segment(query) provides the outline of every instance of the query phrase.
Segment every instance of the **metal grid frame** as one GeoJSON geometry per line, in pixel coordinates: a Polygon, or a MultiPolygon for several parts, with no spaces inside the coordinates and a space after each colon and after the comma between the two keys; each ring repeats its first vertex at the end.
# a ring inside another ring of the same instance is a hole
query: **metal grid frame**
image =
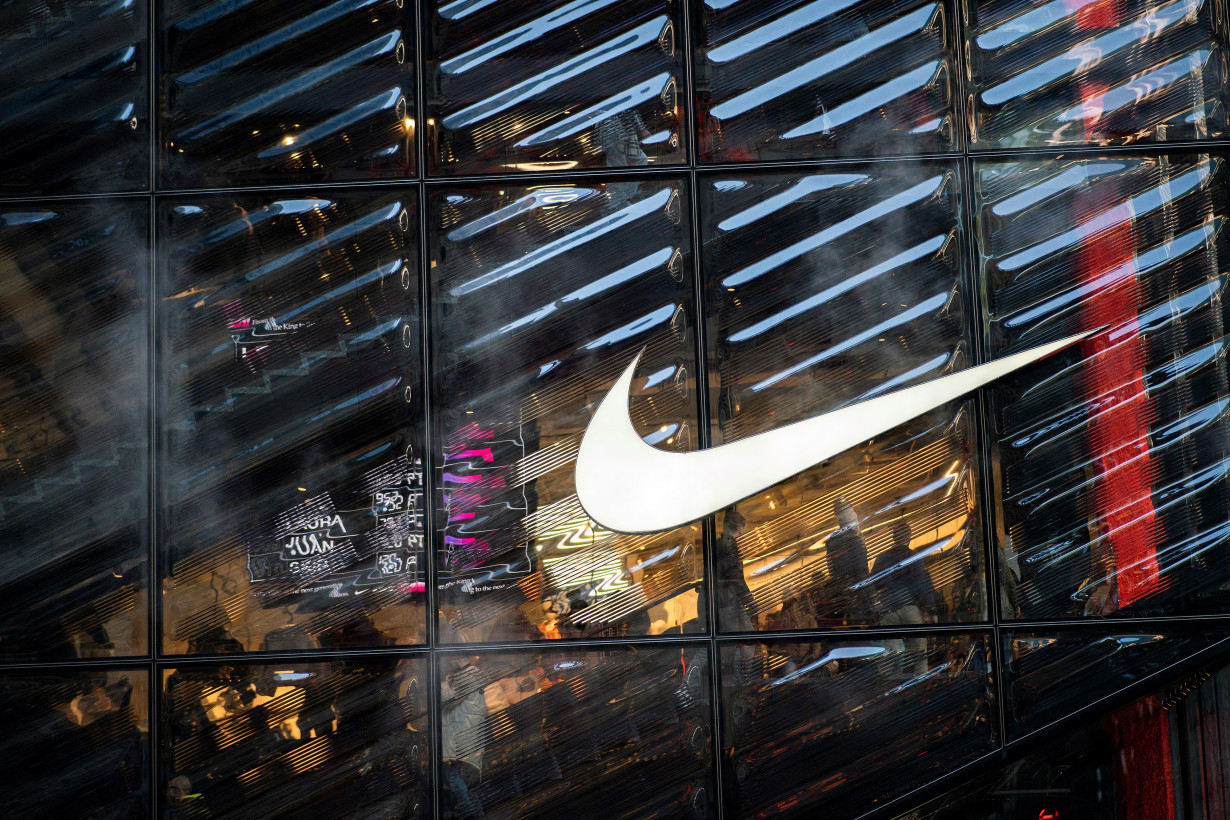
{"type": "MultiPolygon", "coordinates": [[[[161,126],[158,111],[162,64],[158,43],[162,13],[160,0],[147,0],[148,32],[143,48],[149,71],[149,172],[144,187],[122,192],[39,195],[0,194],[0,203],[51,202],[144,197],[149,205],[151,260],[158,260],[157,206],[163,196],[332,189],[403,188],[416,190],[418,204],[419,304],[424,453],[427,582],[426,592],[427,644],[423,646],[301,652],[250,652],[243,655],[169,655],[162,652],[162,607],[154,594],[161,588],[158,535],[158,408],[153,389],[158,374],[156,312],[150,309],[148,379],[150,385],[149,454],[148,655],[118,658],[0,662],[0,673],[34,670],[143,670],[149,674],[150,814],[162,817],[165,800],[161,783],[162,679],[168,669],[217,663],[308,662],[340,658],[402,657],[426,659],[429,671],[430,774],[434,817],[439,818],[439,656],[525,649],[536,644],[488,643],[443,647],[437,643],[435,493],[429,484],[437,466],[433,463],[432,346],[428,232],[428,195],[433,190],[476,183],[565,181],[621,176],[686,178],[690,199],[691,272],[696,318],[694,343],[698,366],[696,394],[700,447],[710,446],[709,383],[698,194],[698,172],[807,171],[853,163],[895,165],[931,160],[957,162],[961,176],[961,270],[971,300],[978,300],[977,253],[973,240],[973,165],[976,160],[1055,158],[1062,156],[1151,154],[1192,151],[1230,154],[1230,138],[1194,141],[1150,142],[1126,146],[1078,145],[1061,147],[970,150],[968,130],[965,49],[956,48],[957,147],[949,152],[771,161],[700,163],[694,111],[693,57],[696,37],[695,0],[674,0],[682,5],[683,141],[686,165],[578,169],[566,172],[428,176],[425,132],[427,88],[427,22],[430,0],[413,0],[417,176],[395,179],[223,187],[165,188],[159,184],[161,126]]],[[[1230,636],[1141,678],[1135,683],[1011,741],[1007,739],[1004,690],[1004,633],[1032,629],[1098,630],[1107,625],[1145,629],[1184,624],[1230,634],[1230,614],[1172,616],[1163,618],[1116,617],[1107,621],[1001,619],[997,607],[988,603],[989,621],[971,623],[717,634],[714,584],[706,583],[707,632],[700,635],[570,639],[561,644],[579,649],[630,645],[706,645],[709,653],[711,743],[716,815],[725,817],[722,783],[720,648],[752,638],[763,641],[982,632],[991,635],[998,721],[995,733],[999,748],[859,815],[865,819],[890,817],[988,767],[999,765],[1009,756],[1053,737],[1075,721],[1085,720],[1230,654],[1230,636]]],[[[987,593],[997,602],[999,582],[993,516],[985,513],[982,520],[987,593]]],[[[712,515],[703,522],[705,578],[713,579],[714,521],[712,515]]],[[[990,511],[993,494],[986,465],[980,477],[979,504],[990,511]]],[[[974,352],[980,362],[985,358],[982,322],[974,328],[974,352]]],[[[963,43],[959,14],[947,19],[948,35],[963,43]]],[[[986,417],[986,388],[975,397],[979,425],[986,417]]],[[[980,462],[989,466],[989,445],[980,435],[980,462]]],[[[156,262],[145,271],[154,294],[156,262]]],[[[1216,0],[1228,15],[1228,0],[1216,0]]]]}

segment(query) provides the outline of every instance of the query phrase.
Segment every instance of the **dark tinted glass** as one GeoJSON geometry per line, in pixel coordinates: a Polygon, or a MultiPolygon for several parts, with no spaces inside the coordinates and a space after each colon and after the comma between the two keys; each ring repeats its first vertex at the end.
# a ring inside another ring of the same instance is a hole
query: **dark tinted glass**
{"type": "Polygon", "coordinates": [[[978,241],[985,293],[990,354],[1000,355],[1080,332],[1097,331],[1074,347],[998,383],[990,395],[996,452],[1003,615],[1042,618],[1225,611],[1230,604],[1225,585],[1230,578],[1227,419],[1230,391],[1227,379],[1225,314],[1223,309],[1227,165],[1222,158],[1194,153],[986,163],[976,166],[978,241]]]}
{"type": "Polygon", "coordinates": [[[1211,678],[1208,671],[1163,688],[1095,720],[1065,730],[1047,742],[1014,755],[1010,765],[996,767],[899,816],[898,820],[1047,820],[1143,820],[1147,818],[1222,817],[1226,815],[1224,743],[1216,726],[1225,720],[1227,671],[1224,667],[1211,678]]]}
{"type": "Polygon", "coordinates": [[[682,87],[681,5],[673,0],[512,0],[447,0],[432,3],[428,12],[429,51],[428,132],[430,162],[437,173],[556,170],[595,166],[620,167],[682,162],[684,158],[682,127],[687,96],[682,87]]]}
{"type": "Polygon", "coordinates": [[[400,0],[317,0],[210,2],[206,0],[163,0],[161,49],[163,54],[161,150],[165,183],[182,188],[257,183],[384,178],[412,175],[415,170],[414,33],[413,5],[400,0]]]}
{"type": "Polygon", "coordinates": [[[143,200],[95,200],[0,206],[0,444],[0,658],[30,657],[59,658],[144,654],[148,651],[147,604],[149,485],[148,313],[150,272],[148,204],[143,200]]]}
{"type": "Polygon", "coordinates": [[[743,644],[723,643],[721,653],[724,787],[728,817],[813,817],[818,812],[853,818],[881,800],[902,794],[990,750],[994,744],[996,717],[989,671],[991,648],[985,636],[949,634],[940,636],[915,635],[871,640],[802,640],[793,643],[743,644]]]}
{"type": "Polygon", "coordinates": [[[716,816],[713,789],[708,650],[696,646],[675,644],[658,648],[612,646],[603,650],[487,653],[480,655],[443,654],[439,657],[441,688],[441,808],[443,817],[649,817],[704,818],[716,816]]]}
{"type": "Polygon", "coordinates": [[[175,199],[162,202],[161,344],[162,542],[165,565],[163,644],[167,652],[183,653],[361,647],[423,642],[422,603],[425,577],[419,432],[420,395],[416,210],[411,191],[398,192],[259,194],[175,199]]]}
{"type": "Polygon", "coordinates": [[[431,816],[428,781],[427,661],[422,658],[368,659],[312,663],[287,661],[266,665],[193,665],[164,670],[161,724],[163,751],[158,778],[169,817],[345,817],[419,819],[431,816]]]}
{"type": "Polygon", "coordinates": [[[6,672],[0,675],[0,720],[5,728],[0,743],[0,785],[6,817],[65,817],[133,819],[150,817],[149,673],[145,671],[113,670],[46,670],[36,672],[6,672]]]}
{"type": "Polygon", "coordinates": [[[1217,0],[1056,0],[1028,3],[1015,0],[961,0],[968,41],[969,98],[973,148],[1018,147],[1073,144],[1125,144],[1148,140],[1184,140],[1218,138],[1226,132],[1226,66],[1224,24],[1217,0]]]}
{"type": "Polygon", "coordinates": [[[1005,660],[1005,689],[1009,739],[1013,739],[1111,696],[1151,674],[1225,640],[1225,634],[1215,630],[1203,631],[1177,625],[1173,627],[1112,630],[1102,627],[1059,629],[1024,629],[1003,633],[1005,660]]]}
{"type": "Polygon", "coordinates": [[[698,46],[694,55],[702,159],[720,161],[802,159],[828,155],[863,156],[951,150],[957,144],[955,53],[951,46],[952,4],[931,0],[790,0],[774,3],[727,0],[695,0],[698,46]]]}
{"type": "MultiPolygon", "coordinates": [[[[950,165],[853,166],[814,174],[717,175],[701,178],[702,264],[707,286],[711,379],[710,413],[714,444],[732,441],[951,373],[970,364],[969,295],[960,270],[959,177],[950,165]]],[[[972,621],[986,618],[975,433],[970,402],[954,402],[924,413],[916,419],[744,501],[723,522],[715,552],[720,627],[727,631],[810,628],[848,624],[901,625],[935,621],[972,621]]]]}
{"type": "Polygon", "coordinates": [[[439,574],[443,640],[516,640],[592,635],[637,635],[699,630],[705,616],[696,594],[702,571],[699,525],[648,536],[617,535],[593,523],[581,509],[574,490],[573,466],[581,436],[598,402],[634,355],[644,347],[631,399],[631,415],[647,443],[682,451],[696,446],[696,400],[687,191],[681,180],[655,180],[439,189],[431,200],[432,311],[435,323],[435,425],[440,537],[439,574]]]}
{"type": "Polygon", "coordinates": [[[0,192],[41,194],[149,190],[148,6],[145,0],[87,0],[80,2],[37,2],[18,0],[0,6],[0,192]]]}

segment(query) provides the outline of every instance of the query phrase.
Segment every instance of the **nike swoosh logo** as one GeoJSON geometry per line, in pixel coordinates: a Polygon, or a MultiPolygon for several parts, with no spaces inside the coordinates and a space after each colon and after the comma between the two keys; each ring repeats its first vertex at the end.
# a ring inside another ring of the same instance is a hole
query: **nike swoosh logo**
{"type": "Polygon", "coordinates": [[[576,463],[574,485],[585,513],[608,530],[637,535],[667,530],[695,521],[768,488],[911,419],[1056,352],[1092,334],[1084,333],[784,426],[706,450],[682,453],[660,450],[644,442],[632,424],[627,405],[639,353],[601,402],[583,437],[576,463]]]}

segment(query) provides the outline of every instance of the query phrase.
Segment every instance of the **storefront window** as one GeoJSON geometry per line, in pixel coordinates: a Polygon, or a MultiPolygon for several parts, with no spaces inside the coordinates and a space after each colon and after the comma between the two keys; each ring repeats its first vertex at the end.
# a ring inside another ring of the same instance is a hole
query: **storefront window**
{"type": "Polygon", "coordinates": [[[119,816],[664,817],[950,816],[954,804],[991,816],[1144,818],[1123,807],[1144,800],[1168,820],[1210,803],[1216,692],[1184,700],[1223,659],[1230,620],[1230,379],[1225,362],[1227,0],[87,0],[17,0],[0,9],[0,703],[0,783],[21,815],[119,816]],[[598,504],[576,472],[600,407],[616,407],[625,441],[667,464],[723,464],[687,473],[602,466],[598,504]],[[1066,346],[1003,377],[932,401],[904,391],[960,379],[1062,339],[1066,346]],[[1072,799],[1057,808],[1022,796],[1049,778],[1072,799]],[[789,460],[835,430],[844,445],[803,465],[789,460]],[[670,522],[657,529],[609,521],[611,509],[670,522]],[[1038,750],[1067,736],[1072,741],[1048,775],[1038,750]],[[857,435],[837,419],[875,419],[883,406],[896,416],[857,435]],[[1146,793],[1137,773],[1166,770],[1173,787],[1146,793]]]}

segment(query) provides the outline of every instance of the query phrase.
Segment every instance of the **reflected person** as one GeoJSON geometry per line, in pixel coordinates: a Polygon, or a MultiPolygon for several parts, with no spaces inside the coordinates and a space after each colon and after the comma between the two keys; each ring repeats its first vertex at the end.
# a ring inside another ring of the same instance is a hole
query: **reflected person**
{"type": "Polygon", "coordinates": [[[829,578],[830,602],[825,608],[824,616],[849,621],[867,620],[871,615],[871,608],[866,587],[858,583],[868,578],[868,555],[861,531],[858,517],[852,505],[842,496],[834,501],[833,509],[840,528],[828,538],[825,545],[825,559],[829,578]]]}
{"type": "Polygon", "coordinates": [[[446,660],[446,677],[441,683],[441,718],[443,778],[450,799],[451,811],[443,816],[467,819],[483,816],[483,810],[475,791],[481,779],[485,741],[485,725],[487,714],[485,691],[480,671],[465,657],[446,660]]]}
{"type": "MultiPolygon", "coordinates": [[[[884,626],[912,625],[935,622],[935,591],[930,577],[920,557],[914,555],[909,546],[913,534],[908,523],[902,521],[892,531],[892,546],[876,558],[872,571],[878,604],[878,623],[884,626]]],[[[918,675],[927,670],[926,656],[927,638],[921,635],[914,635],[904,640],[904,647],[913,662],[912,667],[906,663],[906,670],[918,675]]]]}
{"type": "MultiPolygon", "coordinates": [[[[641,141],[651,136],[639,113],[634,108],[618,112],[600,121],[596,127],[596,140],[604,154],[605,166],[610,167],[644,166],[648,164],[648,158],[641,141]]],[[[637,182],[614,182],[606,184],[609,206],[613,211],[627,204],[638,187],[637,182]]]]}
{"type": "Polygon", "coordinates": [[[723,521],[723,533],[716,543],[714,560],[718,592],[717,601],[719,625],[723,631],[753,632],[757,627],[756,604],[746,580],[739,551],[738,539],[744,532],[746,525],[745,517],[733,505],[726,509],[723,521]]]}

